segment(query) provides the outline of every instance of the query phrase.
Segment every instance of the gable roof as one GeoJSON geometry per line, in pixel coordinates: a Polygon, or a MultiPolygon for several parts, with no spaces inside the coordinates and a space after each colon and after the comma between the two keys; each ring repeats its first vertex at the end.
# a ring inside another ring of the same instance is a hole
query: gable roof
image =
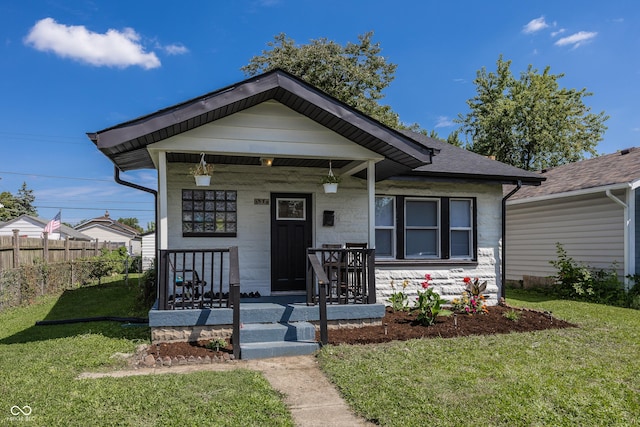
{"type": "Polygon", "coordinates": [[[352,141],[386,158],[377,165],[377,175],[388,175],[412,169],[431,162],[433,150],[386,126],[283,70],[277,69],[241,82],[139,118],[88,135],[95,145],[122,171],[155,167],[146,146],[214,121],[272,99],[281,103],[352,141]]]}
{"type": "Polygon", "coordinates": [[[521,169],[486,157],[448,143],[444,141],[428,137],[422,134],[407,130],[401,132],[411,137],[417,141],[438,150],[438,154],[434,156],[432,163],[418,167],[406,175],[412,176],[427,177],[431,179],[450,179],[481,181],[504,183],[513,183],[520,181],[526,185],[539,185],[545,179],[542,175],[521,169]]]}
{"type": "Polygon", "coordinates": [[[538,188],[524,188],[512,196],[511,200],[539,197],[598,188],[629,184],[640,179],[640,148],[630,148],[613,153],[567,164],[543,171],[542,175],[546,178],[546,182],[538,188]]]}
{"type": "MultiPolygon", "coordinates": [[[[0,227],[5,227],[15,223],[16,222],[23,219],[29,221],[34,224],[38,226],[42,226],[43,231],[47,224],[48,224],[49,220],[43,218],[31,216],[32,215],[23,214],[18,217],[8,221],[0,223],[0,227]]],[[[59,230],[56,230],[61,234],[67,236],[71,239],[76,240],[83,240],[88,241],[92,240],[92,238],[66,225],[61,224],[59,230]]]]}
{"type": "Polygon", "coordinates": [[[106,211],[104,216],[91,219],[80,224],[75,227],[76,230],[85,230],[97,226],[131,237],[137,236],[140,234],[138,230],[125,224],[115,220],[111,219],[108,211],[106,211]]]}

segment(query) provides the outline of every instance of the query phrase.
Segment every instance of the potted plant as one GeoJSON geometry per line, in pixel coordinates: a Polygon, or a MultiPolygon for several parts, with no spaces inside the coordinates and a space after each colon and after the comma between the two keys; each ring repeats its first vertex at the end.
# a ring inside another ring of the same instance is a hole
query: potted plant
{"type": "Polygon", "coordinates": [[[331,173],[328,175],[323,177],[321,181],[323,185],[325,194],[326,193],[336,193],[337,191],[338,185],[341,180],[339,180],[341,179],[331,173]]]}
{"type": "Polygon", "coordinates": [[[341,180],[340,177],[334,175],[333,170],[332,172],[331,161],[329,164],[329,170],[328,175],[323,177],[320,184],[323,184],[325,194],[326,193],[336,193],[337,191],[338,185],[341,180]]]}
{"type": "Polygon", "coordinates": [[[213,165],[207,164],[204,158],[204,153],[201,153],[201,159],[199,163],[195,166],[191,168],[189,172],[195,177],[196,186],[209,186],[213,169],[213,165]]]}

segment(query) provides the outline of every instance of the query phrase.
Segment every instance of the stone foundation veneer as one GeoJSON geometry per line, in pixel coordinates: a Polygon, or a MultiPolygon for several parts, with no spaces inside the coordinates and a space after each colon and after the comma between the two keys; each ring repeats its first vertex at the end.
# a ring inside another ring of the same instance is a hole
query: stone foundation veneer
{"type": "MultiPolygon", "coordinates": [[[[163,327],[151,328],[151,338],[152,344],[156,344],[164,342],[194,342],[202,340],[210,340],[222,338],[229,342],[232,335],[232,325],[215,325],[217,326],[171,327],[163,327]]],[[[328,321],[328,329],[351,329],[369,326],[381,326],[383,322],[379,319],[354,319],[352,320],[334,320],[328,321]]],[[[314,325],[319,332],[320,326],[318,321],[312,321],[314,325]]]]}
{"type": "Polygon", "coordinates": [[[232,325],[209,325],[205,326],[201,326],[159,327],[151,327],[151,340],[152,344],[164,342],[195,342],[201,340],[210,340],[222,338],[229,342],[232,335],[232,325]]]}
{"type": "Polygon", "coordinates": [[[407,287],[404,291],[408,296],[409,307],[412,307],[417,295],[417,291],[421,289],[421,284],[424,280],[426,273],[431,275],[430,283],[434,290],[443,298],[448,301],[460,297],[465,288],[464,278],[469,277],[473,279],[478,278],[480,282],[487,281],[487,287],[485,293],[487,305],[497,305],[499,298],[498,275],[496,261],[493,249],[478,249],[478,261],[476,265],[464,266],[455,266],[449,267],[440,265],[415,267],[393,266],[376,266],[376,290],[377,302],[389,305],[388,299],[394,291],[390,284],[393,280],[395,292],[402,291],[402,284],[405,279],[409,281],[407,287]]]}

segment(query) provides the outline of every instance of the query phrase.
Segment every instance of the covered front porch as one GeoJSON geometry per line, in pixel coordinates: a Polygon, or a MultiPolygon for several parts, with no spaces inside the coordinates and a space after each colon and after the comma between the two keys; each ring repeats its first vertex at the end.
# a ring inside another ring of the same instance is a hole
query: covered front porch
{"type": "Polygon", "coordinates": [[[267,296],[245,292],[241,282],[238,247],[217,249],[199,250],[160,250],[159,300],[149,314],[153,342],[180,341],[194,341],[222,338],[233,343],[235,357],[247,359],[315,353],[320,344],[316,339],[316,331],[334,327],[355,327],[380,323],[385,311],[385,305],[376,303],[375,291],[374,250],[365,248],[309,248],[306,253],[307,264],[306,291],[267,296]]]}

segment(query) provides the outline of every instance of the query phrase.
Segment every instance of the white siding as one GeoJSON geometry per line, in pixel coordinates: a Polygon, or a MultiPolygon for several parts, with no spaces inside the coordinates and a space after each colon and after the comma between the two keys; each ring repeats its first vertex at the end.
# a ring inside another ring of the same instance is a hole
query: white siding
{"type": "MultiPolygon", "coordinates": [[[[45,226],[29,221],[24,218],[21,218],[10,224],[0,227],[0,235],[5,236],[13,236],[13,229],[19,229],[19,237],[38,238],[42,238],[45,226]]],[[[61,238],[61,234],[57,231],[48,235],[49,240],[57,240],[61,238]]]]}
{"type": "MultiPolygon", "coordinates": [[[[506,259],[507,280],[520,280],[526,275],[545,277],[554,275],[556,271],[549,261],[557,260],[556,243],[561,243],[569,256],[577,261],[593,267],[607,269],[616,264],[620,276],[624,275],[624,209],[602,193],[529,203],[507,205],[507,248],[506,259]]],[[[616,193],[617,197],[624,201],[624,193],[616,193]]]]}
{"type": "Polygon", "coordinates": [[[141,249],[142,263],[142,269],[146,271],[147,269],[151,268],[152,262],[156,255],[155,244],[156,234],[153,233],[142,236],[142,245],[141,249]]]}
{"type": "Polygon", "coordinates": [[[123,243],[129,246],[130,242],[130,238],[119,233],[116,233],[106,228],[98,226],[91,226],[91,227],[79,230],[79,231],[95,240],[96,238],[100,241],[110,242],[117,243],[123,243]]]}

